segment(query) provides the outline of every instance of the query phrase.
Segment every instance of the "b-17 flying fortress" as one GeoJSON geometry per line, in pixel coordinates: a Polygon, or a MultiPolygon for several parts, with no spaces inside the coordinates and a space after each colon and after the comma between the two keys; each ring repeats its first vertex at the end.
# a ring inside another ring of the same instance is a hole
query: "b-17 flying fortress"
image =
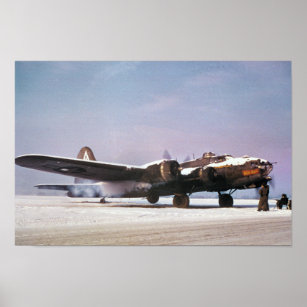
{"type": "Polygon", "coordinates": [[[269,175],[273,168],[273,163],[263,159],[246,156],[240,157],[233,157],[229,155],[216,155],[210,152],[205,154],[200,158],[180,163],[173,159],[164,159],[140,166],[135,166],[116,164],[96,161],[92,150],[88,147],[82,147],[76,159],[32,154],[20,156],[15,159],[15,163],[20,166],[53,173],[75,177],[75,183],[66,185],[52,184],[42,184],[35,186],[41,189],[64,190],[69,197],[100,197],[103,201],[105,197],[121,197],[125,198],[136,197],[146,197],[150,203],[157,203],[160,196],[174,195],[173,200],[173,206],[181,208],[189,208],[189,197],[192,193],[205,191],[218,193],[220,207],[233,207],[232,193],[237,190],[257,188],[272,179],[269,175]]]}

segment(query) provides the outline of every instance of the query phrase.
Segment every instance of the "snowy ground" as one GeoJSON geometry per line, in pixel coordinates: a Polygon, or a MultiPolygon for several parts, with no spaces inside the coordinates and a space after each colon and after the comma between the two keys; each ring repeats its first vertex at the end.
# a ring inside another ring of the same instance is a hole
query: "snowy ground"
{"type": "Polygon", "coordinates": [[[234,199],[234,208],[219,208],[217,199],[200,199],[190,198],[191,208],[187,209],[174,208],[171,204],[173,198],[161,198],[157,205],[150,205],[145,199],[107,199],[107,203],[101,204],[95,199],[73,199],[65,197],[45,196],[16,196],[16,209],[15,213],[16,225],[16,232],[15,241],[16,245],[292,245],[291,210],[276,210],[275,205],[275,200],[270,200],[270,212],[257,212],[258,200],[250,200],[234,199]]]}

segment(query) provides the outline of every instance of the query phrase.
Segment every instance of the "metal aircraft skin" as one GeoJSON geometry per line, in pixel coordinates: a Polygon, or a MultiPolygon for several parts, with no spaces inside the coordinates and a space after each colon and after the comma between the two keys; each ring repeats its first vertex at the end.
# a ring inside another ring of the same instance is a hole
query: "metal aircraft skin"
{"type": "Polygon", "coordinates": [[[48,184],[42,184],[35,186],[40,189],[65,190],[69,197],[98,197],[103,199],[107,197],[146,197],[150,203],[157,203],[160,196],[174,195],[173,202],[174,207],[189,208],[189,197],[192,193],[204,191],[217,192],[219,196],[219,206],[224,207],[233,207],[232,193],[237,190],[257,188],[272,179],[269,175],[273,168],[273,163],[263,159],[245,156],[237,158],[227,155],[217,156],[210,152],[205,154],[200,158],[180,163],[172,159],[164,159],[141,166],[135,166],[97,162],[92,151],[89,147],[82,147],[76,159],[33,154],[20,156],[15,159],[15,163],[20,166],[48,172],[66,175],[75,177],[75,183],[66,185],[48,184]]]}

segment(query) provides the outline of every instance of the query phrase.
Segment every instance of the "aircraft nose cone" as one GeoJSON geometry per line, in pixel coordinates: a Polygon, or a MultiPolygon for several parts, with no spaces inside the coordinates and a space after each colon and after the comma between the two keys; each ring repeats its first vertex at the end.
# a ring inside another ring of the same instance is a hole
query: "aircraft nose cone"
{"type": "Polygon", "coordinates": [[[258,166],[261,170],[264,176],[267,176],[273,169],[273,164],[268,161],[265,161],[261,162],[259,166],[258,166]]]}
{"type": "Polygon", "coordinates": [[[269,174],[273,169],[273,164],[269,162],[267,162],[266,165],[266,173],[269,174]]]}

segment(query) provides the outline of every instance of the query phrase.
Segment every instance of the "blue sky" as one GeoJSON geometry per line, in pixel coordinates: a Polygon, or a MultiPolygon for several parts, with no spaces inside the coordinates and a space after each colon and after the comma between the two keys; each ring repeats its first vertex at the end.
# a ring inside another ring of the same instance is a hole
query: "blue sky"
{"type": "MultiPolygon", "coordinates": [[[[31,153],[75,157],[82,146],[86,145],[92,148],[97,160],[140,165],[161,158],[164,150],[168,150],[175,159],[182,160],[188,155],[198,157],[208,150],[220,154],[228,153],[235,156],[250,155],[278,162],[273,171],[275,187],[271,194],[291,193],[291,166],[292,162],[291,135],[291,62],[280,61],[264,62],[16,62],[16,71],[15,108],[16,156],[31,153]]],[[[71,183],[72,179],[65,176],[57,175],[16,167],[16,193],[27,193],[33,191],[32,186],[39,183],[71,183]]],[[[243,190],[238,196],[247,193],[243,190]]]]}

